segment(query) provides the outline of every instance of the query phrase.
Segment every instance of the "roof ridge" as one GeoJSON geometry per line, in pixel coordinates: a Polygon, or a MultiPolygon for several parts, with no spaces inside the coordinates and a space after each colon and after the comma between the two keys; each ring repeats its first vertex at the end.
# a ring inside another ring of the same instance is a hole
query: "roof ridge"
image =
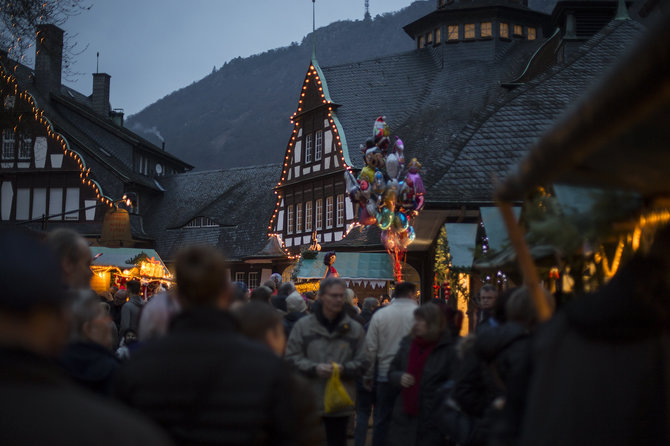
{"type": "Polygon", "coordinates": [[[385,59],[396,57],[406,56],[407,55],[412,54],[418,50],[412,49],[403,52],[390,54],[385,56],[380,56],[380,57],[357,60],[346,62],[334,65],[323,66],[321,70],[327,70],[349,66],[355,64],[360,64],[368,62],[373,62],[385,59]]]}
{"type": "Polygon", "coordinates": [[[281,163],[267,163],[269,164],[246,166],[241,166],[223,169],[214,169],[199,171],[190,171],[181,173],[177,173],[169,176],[183,176],[190,175],[188,176],[203,174],[207,174],[219,172],[237,171],[261,168],[265,168],[281,166],[281,163]]]}

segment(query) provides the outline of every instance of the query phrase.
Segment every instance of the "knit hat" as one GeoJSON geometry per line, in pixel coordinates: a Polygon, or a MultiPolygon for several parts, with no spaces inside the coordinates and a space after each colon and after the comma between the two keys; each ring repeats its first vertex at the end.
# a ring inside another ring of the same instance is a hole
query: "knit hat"
{"type": "Polygon", "coordinates": [[[307,309],[306,304],[301,294],[295,291],[286,298],[286,302],[287,312],[291,313],[294,312],[303,312],[307,309]]]}

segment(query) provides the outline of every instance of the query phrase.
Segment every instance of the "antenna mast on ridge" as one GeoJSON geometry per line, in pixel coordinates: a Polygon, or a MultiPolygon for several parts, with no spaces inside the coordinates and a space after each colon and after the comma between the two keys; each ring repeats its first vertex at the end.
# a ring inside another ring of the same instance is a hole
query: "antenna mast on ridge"
{"type": "Polygon", "coordinates": [[[369,0],[364,0],[365,8],[364,20],[370,20],[371,18],[369,11],[369,0]]]}
{"type": "Polygon", "coordinates": [[[312,0],[313,6],[313,23],[312,42],[312,59],[316,58],[315,57],[315,48],[316,44],[315,41],[316,37],[315,32],[315,0],[312,0]]]}

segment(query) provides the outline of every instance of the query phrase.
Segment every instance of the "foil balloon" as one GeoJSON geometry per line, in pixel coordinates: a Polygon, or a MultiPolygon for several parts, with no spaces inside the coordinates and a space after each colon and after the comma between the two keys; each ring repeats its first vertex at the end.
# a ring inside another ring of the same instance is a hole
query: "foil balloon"
{"type": "Polygon", "coordinates": [[[394,234],[390,232],[382,232],[380,238],[383,245],[387,250],[392,251],[396,248],[397,242],[394,234]]]}
{"type": "Polygon", "coordinates": [[[398,243],[402,248],[403,249],[407,249],[407,248],[411,242],[409,239],[407,232],[403,232],[399,234],[398,239],[398,243]]]}
{"type": "Polygon", "coordinates": [[[395,213],[393,220],[393,230],[398,233],[403,233],[408,228],[409,224],[408,220],[406,215],[401,212],[397,212],[399,213],[395,213]]]}
{"type": "Polygon", "coordinates": [[[375,201],[371,199],[366,203],[365,207],[367,211],[368,214],[372,217],[377,215],[378,211],[378,207],[375,201]]]}
{"type": "Polygon", "coordinates": [[[371,214],[368,211],[367,206],[363,206],[360,210],[359,220],[360,224],[365,225],[372,225],[377,223],[376,216],[375,218],[375,213],[371,214]]]}
{"type": "Polygon", "coordinates": [[[391,152],[386,158],[386,170],[389,177],[393,179],[397,179],[400,172],[400,163],[397,155],[391,152]]]}
{"type": "Polygon", "coordinates": [[[398,200],[401,207],[406,210],[410,210],[414,209],[415,204],[413,198],[411,194],[410,188],[406,181],[401,181],[399,184],[398,200]]]}
{"type": "Polygon", "coordinates": [[[383,194],[386,188],[386,185],[383,174],[381,171],[377,170],[374,175],[373,190],[375,194],[379,195],[383,194]]]}
{"type": "Polygon", "coordinates": [[[383,196],[383,206],[394,212],[397,200],[398,184],[398,180],[391,180],[387,183],[386,190],[383,196]]]}
{"type": "Polygon", "coordinates": [[[361,193],[363,198],[361,199],[367,200],[370,198],[372,190],[368,182],[364,180],[363,180],[361,181],[360,182],[360,187],[361,193]]]}
{"type": "Polygon", "coordinates": [[[393,146],[393,151],[397,156],[401,165],[404,164],[404,144],[402,140],[397,136],[395,138],[394,148],[393,146]]]}
{"type": "Polygon", "coordinates": [[[344,175],[345,179],[346,189],[348,193],[352,200],[352,201],[360,199],[360,194],[361,190],[360,186],[358,182],[354,176],[349,170],[345,170],[344,175]]]}
{"type": "Polygon", "coordinates": [[[376,214],[377,223],[380,228],[384,231],[388,230],[391,226],[394,218],[394,214],[387,208],[383,208],[381,211],[376,214]]]}
{"type": "Polygon", "coordinates": [[[409,226],[407,230],[407,236],[409,240],[410,243],[414,241],[416,237],[415,231],[413,227],[414,226],[409,226]]]}
{"type": "Polygon", "coordinates": [[[375,121],[373,129],[373,135],[375,139],[384,137],[389,136],[390,132],[384,116],[379,116],[375,121]]]}

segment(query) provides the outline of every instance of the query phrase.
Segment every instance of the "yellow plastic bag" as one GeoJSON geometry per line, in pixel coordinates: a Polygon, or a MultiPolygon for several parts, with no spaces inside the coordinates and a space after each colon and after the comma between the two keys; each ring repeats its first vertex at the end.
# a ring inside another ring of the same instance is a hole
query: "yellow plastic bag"
{"type": "Polygon", "coordinates": [[[326,414],[338,412],[353,408],[354,402],[346,390],[341,381],[339,368],[333,361],[333,372],[326,384],[324,398],[324,409],[326,414]]]}

